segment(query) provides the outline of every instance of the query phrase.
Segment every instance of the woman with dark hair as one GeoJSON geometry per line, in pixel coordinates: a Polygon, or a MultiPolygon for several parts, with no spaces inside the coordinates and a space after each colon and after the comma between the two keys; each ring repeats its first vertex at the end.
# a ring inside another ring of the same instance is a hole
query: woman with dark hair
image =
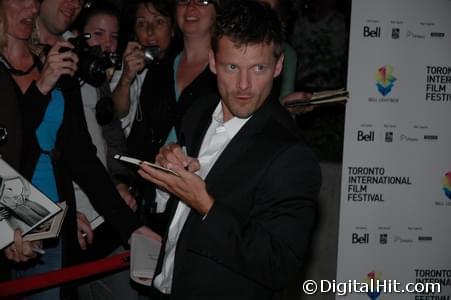
{"type": "MultiPolygon", "coordinates": [[[[114,113],[113,104],[111,98],[111,94],[109,82],[114,71],[114,66],[107,70],[107,77],[100,87],[94,86],[86,82],[81,83],[81,91],[84,113],[87,123],[89,132],[93,142],[97,149],[97,156],[110,172],[119,193],[125,202],[132,210],[136,211],[137,205],[135,198],[131,195],[129,187],[130,177],[129,170],[119,162],[114,160],[114,155],[126,153],[126,142],[120,121],[114,113]],[[107,107],[109,101],[112,109],[104,112],[107,107]],[[105,113],[112,114],[106,118],[105,113]],[[102,113],[105,117],[98,117],[102,113]]],[[[119,37],[119,12],[116,7],[104,1],[97,1],[88,8],[83,10],[79,17],[75,28],[79,36],[89,34],[90,38],[86,40],[87,46],[92,47],[88,50],[104,58],[115,58],[119,37]]],[[[131,300],[139,298],[138,292],[132,288],[129,282],[129,272],[127,270],[104,276],[97,276],[92,280],[84,283],[78,287],[78,295],[80,299],[97,299],[101,298],[116,299],[127,299],[131,300]]],[[[99,259],[125,250],[120,244],[120,239],[107,223],[102,223],[95,231],[95,238],[87,251],[82,253],[84,261],[99,259]]],[[[93,207],[87,195],[82,191],[78,185],[74,184],[77,206],[77,210],[82,212],[91,221],[99,217],[99,213],[93,207]]]]}
{"type": "MultiPolygon", "coordinates": [[[[143,105],[151,99],[141,101],[140,96],[144,81],[148,77],[161,76],[160,71],[173,56],[176,47],[175,32],[173,14],[174,9],[169,0],[138,0],[133,9],[133,34],[132,41],[129,42],[123,54],[123,71],[115,72],[112,82],[112,86],[114,89],[113,98],[118,114],[121,118],[122,126],[127,137],[129,136],[133,126],[135,131],[140,131],[144,125],[146,128],[147,116],[143,112],[143,105]],[[158,64],[145,60],[144,52],[145,50],[155,49],[160,52],[155,57],[155,63],[158,59],[158,64]]],[[[139,149],[130,149],[132,154],[139,149]]],[[[129,146],[134,146],[130,144],[128,139],[129,146]]]]}
{"type": "MultiPolygon", "coordinates": [[[[172,63],[178,48],[178,41],[176,37],[175,22],[173,17],[174,7],[170,0],[139,0],[133,10],[133,41],[129,42],[123,56],[123,70],[115,73],[112,82],[112,87],[114,87],[113,98],[118,115],[122,117],[121,121],[124,132],[127,137],[127,147],[129,155],[145,160],[153,161],[155,155],[160,147],[162,135],[167,134],[161,129],[167,127],[164,122],[160,122],[161,118],[166,119],[167,111],[165,102],[167,98],[160,92],[167,90],[167,86],[160,84],[172,78],[172,63]],[[154,51],[154,60],[145,62],[144,51],[152,52],[152,50],[159,50],[159,54],[154,51]]],[[[149,212],[153,210],[154,188],[149,184],[139,179],[134,184],[134,188],[140,196],[140,214],[147,222],[157,230],[162,231],[165,222],[155,215],[149,216],[149,212]]]]}
{"type": "MultiPolygon", "coordinates": [[[[86,41],[87,46],[91,47],[89,51],[96,54],[98,61],[105,59],[111,63],[111,67],[106,70],[106,76],[100,86],[94,86],[87,82],[82,82],[81,91],[84,113],[91,138],[97,149],[97,156],[103,164],[110,172],[116,184],[116,188],[123,199],[132,210],[136,210],[136,201],[129,191],[129,186],[122,181],[127,181],[128,171],[123,165],[114,160],[114,155],[126,153],[126,142],[119,120],[114,112],[109,82],[114,71],[114,65],[118,42],[119,32],[119,11],[112,5],[104,1],[99,1],[82,11],[77,22],[76,31],[79,35],[88,33],[89,37],[86,41]]],[[[88,220],[92,220],[98,216],[85,193],[75,184],[77,208],[87,216],[88,220]]],[[[80,59],[90,59],[90,57],[82,57],[80,59]]]]}
{"type": "MultiPolygon", "coordinates": [[[[193,1],[179,0],[175,1],[176,7],[162,11],[161,4],[170,2],[163,0],[148,0],[139,2],[135,25],[135,35],[142,46],[158,45],[164,52],[164,57],[156,64],[152,64],[142,73],[147,72],[144,78],[135,74],[145,67],[138,45],[133,47],[131,43],[124,53],[124,60],[125,70],[113,94],[116,107],[120,116],[127,115],[125,119],[132,126],[124,128],[128,134],[127,143],[130,155],[142,160],[153,161],[160,148],[167,143],[175,141],[180,123],[185,113],[195,100],[216,90],[216,79],[208,67],[208,57],[210,49],[212,30],[219,6],[217,1],[209,0],[197,0],[193,1]],[[171,38],[178,30],[181,34],[183,39],[183,50],[177,54],[176,39],[171,38]],[[142,82],[142,86],[134,104],[131,90],[126,87],[142,82]],[[175,30],[175,22],[178,28],[175,30]]],[[[155,188],[147,182],[142,182],[142,191],[145,204],[145,214],[152,214],[148,219],[152,227],[161,232],[164,228],[164,221],[155,221],[160,215],[154,212],[162,213],[165,209],[165,205],[157,207],[155,200],[155,188]]]]}
{"type": "Polygon", "coordinates": [[[159,46],[165,53],[164,59],[156,65],[151,65],[145,78],[135,110],[133,100],[120,93],[129,82],[139,81],[139,77],[133,77],[137,72],[145,67],[143,60],[139,60],[141,54],[133,47],[128,47],[124,53],[125,69],[121,79],[114,92],[114,99],[119,115],[131,115],[134,120],[127,141],[129,148],[130,154],[141,159],[152,161],[161,146],[166,142],[175,140],[175,130],[185,112],[195,99],[202,95],[207,94],[215,90],[215,78],[208,68],[208,53],[210,48],[211,32],[215,19],[217,6],[216,1],[175,1],[175,20],[182,35],[184,48],[177,56],[173,41],[170,48],[168,44],[175,33],[172,16],[173,10],[159,11],[161,3],[169,3],[163,0],[141,1],[138,7],[135,26],[135,33],[140,44],[144,46],[159,46]],[[149,16],[148,22],[143,15],[146,9],[149,16]],[[171,22],[165,26],[165,22],[171,22]]]}

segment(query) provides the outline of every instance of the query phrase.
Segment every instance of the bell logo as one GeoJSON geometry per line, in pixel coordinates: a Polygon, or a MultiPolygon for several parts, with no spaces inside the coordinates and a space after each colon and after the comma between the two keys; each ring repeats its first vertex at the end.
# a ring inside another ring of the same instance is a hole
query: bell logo
{"type": "Polygon", "coordinates": [[[374,131],[369,131],[369,133],[365,133],[364,131],[360,130],[358,130],[357,135],[357,141],[372,142],[374,141],[374,131]]]}
{"type": "Polygon", "coordinates": [[[356,233],[353,233],[352,236],[352,244],[368,244],[369,242],[369,233],[364,233],[364,234],[360,236],[356,233]]]}
{"type": "Polygon", "coordinates": [[[368,38],[366,37],[373,38],[380,38],[381,36],[381,27],[377,27],[373,29],[368,26],[364,26],[363,29],[363,37],[368,38]]]}

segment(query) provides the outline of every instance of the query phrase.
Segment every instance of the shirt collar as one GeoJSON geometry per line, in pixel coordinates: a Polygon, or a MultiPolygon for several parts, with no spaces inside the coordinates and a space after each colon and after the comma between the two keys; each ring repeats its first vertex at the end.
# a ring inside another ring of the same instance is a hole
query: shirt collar
{"type": "Polygon", "coordinates": [[[220,101],[216,107],[212,115],[212,117],[213,121],[217,123],[217,127],[222,126],[227,132],[230,137],[234,137],[241,128],[252,116],[252,115],[247,118],[242,118],[234,117],[224,123],[223,120],[223,114],[222,101],[220,101]]]}

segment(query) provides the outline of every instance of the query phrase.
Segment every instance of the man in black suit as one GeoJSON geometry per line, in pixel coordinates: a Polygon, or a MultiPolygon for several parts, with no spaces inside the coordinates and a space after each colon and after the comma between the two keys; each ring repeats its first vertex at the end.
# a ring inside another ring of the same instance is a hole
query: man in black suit
{"type": "MultiPolygon", "coordinates": [[[[251,0],[231,2],[218,16],[210,56],[210,68],[217,76],[219,94],[198,100],[184,118],[179,139],[181,145],[171,144],[162,148],[156,158],[157,163],[178,172],[177,176],[143,165],[139,174],[172,194],[175,210],[163,245],[154,279],[151,299],[247,299],[275,299],[286,284],[301,270],[314,223],[315,202],[320,186],[320,172],[317,160],[301,139],[297,128],[287,112],[271,94],[272,82],[281,72],[283,60],[282,49],[283,32],[278,18],[269,6],[251,0]]],[[[164,207],[166,199],[161,191],[156,202],[164,207]]]]}

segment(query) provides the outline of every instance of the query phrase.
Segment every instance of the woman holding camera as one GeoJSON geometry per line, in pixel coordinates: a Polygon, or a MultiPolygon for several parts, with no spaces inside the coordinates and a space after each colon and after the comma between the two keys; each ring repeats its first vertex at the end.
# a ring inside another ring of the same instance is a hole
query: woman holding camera
{"type": "MultiPolygon", "coordinates": [[[[121,127],[121,123],[114,111],[112,100],[100,97],[111,97],[109,82],[111,77],[107,74],[106,83],[98,88],[86,82],[81,87],[82,98],[85,117],[92,140],[97,149],[97,155],[102,162],[109,170],[116,184],[116,188],[129,207],[135,211],[137,207],[135,198],[131,195],[128,185],[120,181],[132,175],[122,163],[114,160],[113,155],[122,154],[126,151],[126,142],[124,133],[121,127]],[[107,107],[111,104],[111,110],[107,107]],[[112,116],[104,116],[109,113],[112,116]],[[103,117],[98,116],[103,113],[103,117]]],[[[104,58],[116,53],[119,33],[119,13],[115,7],[103,1],[99,1],[89,8],[84,10],[81,14],[76,27],[79,34],[89,34],[90,38],[86,41],[91,51],[102,52],[104,58]]],[[[80,299],[96,299],[104,297],[111,299],[135,299],[139,297],[137,291],[133,289],[129,283],[129,271],[128,270],[101,277],[99,276],[93,280],[85,283],[78,288],[78,295],[80,299]]],[[[99,259],[118,252],[125,251],[120,245],[120,239],[107,224],[103,223],[95,231],[95,239],[87,252],[83,253],[85,260],[99,259]]],[[[99,215],[92,206],[88,198],[78,186],[74,185],[77,204],[77,209],[82,211],[90,221],[99,215]]],[[[110,73],[108,68],[106,73],[110,73]]]]}
{"type": "MultiPolygon", "coordinates": [[[[175,1],[175,17],[168,0],[141,0],[136,11],[135,33],[140,45],[131,42],[124,53],[124,71],[113,93],[113,98],[117,110],[120,116],[124,117],[123,127],[128,135],[127,144],[130,155],[143,160],[153,161],[160,148],[167,142],[176,140],[176,131],[185,112],[197,98],[210,93],[216,90],[216,81],[215,77],[208,68],[208,53],[210,49],[211,31],[214,24],[218,5],[217,1],[208,0],[197,0],[193,1],[179,0],[175,1]],[[139,73],[145,66],[140,47],[158,45],[162,50],[165,56],[156,64],[151,64],[143,72],[147,72],[144,78],[139,73]],[[179,31],[174,28],[176,22],[182,35],[184,46],[183,50],[177,54],[176,39],[172,37],[179,31]],[[137,91],[128,87],[137,85],[142,83],[137,91]]],[[[161,232],[164,228],[165,215],[156,214],[155,188],[145,181],[140,188],[144,202],[143,206],[144,215],[154,229],[161,232]]],[[[158,213],[164,209],[158,209],[158,213]]]]}
{"type": "MultiPolygon", "coordinates": [[[[124,183],[131,174],[125,166],[113,158],[115,154],[123,154],[126,150],[126,142],[124,134],[121,128],[121,124],[114,111],[109,83],[114,67],[114,60],[110,59],[116,54],[119,31],[119,13],[114,6],[103,1],[99,1],[83,11],[78,20],[76,28],[78,33],[89,36],[86,43],[90,51],[96,53],[98,61],[103,61],[111,63],[111,67],[105,70],[106,75],[99,87],[86,82],[82,82],[81,91],[84,113],[91,138],[97,149],[97,156],[110,172],[116,184],[116,188],[126,203],[132,210],[136,210],[136,201],[129,191],[128,185],[124,183]]],[[[90,221],[99,215],[91,205],[87,196],[78,186],[74,184],[77,203],[77,208],[85,214],[90,221]]],[[[84,56],[79,58],[83,60],[84,56]]],[[[90,70],[81,70],[86,72],[90,70]]]]}
{"type": "MultiPolygon", "coordinates": [[[[190,107],[194,100],[216,90],[215,77],[208,68],[208,53],[210,48],[211,32],[215,19],[218,4],[216,0],[198,0],[192,1],[176,0],[175,20],[182,34],[184,45],[184,49],[176,56],[174,51],[169,51],[162,62],[155,66],[150,68],[143,82],[139,97],[127,97],[127,85],[137,79],[134,75],[145,67],[144,63],[136,49],[128,46],[124,54],[125,70],[113,94],[114,102],[120,116],[125,116],[128,120],[132,115],[133,123],[128,136],[127,142],[129,150],[132,155],[145,160],[153,161],[160,148],[168,141],[176,140],[175,133],[186,110],[190,107]],[[138,103],[135,113],[134,102],[138,103]]],[[[163,3],[168,2],[159,0],[144,0],[147,4],[149,17],[148,24],[141,24],[143,19],[139,14],[138,8],[135,28],[135,32],[141,45],[157,45],[166,52],[171,36],[175,31],[171,27],[171,10],[166,10],[164,14],[157,9],[163,3]],[[159,20],[163,15],[168,24],[165,28],[159,20]],[[148,44],[141,43],[147,39],[148,44]]],[[[141,4],[142,10],[147,6],[141,4]]]]}
{"type": "MultiPolygon", "coordinates": [[[[163,78],[173,78],[172,63],[178,48],[174,21],[173,16],[174,9],[170,0],[139,0],[132,12],[134,38],[127,46],[123,55],[123,71],[115,72],[112,82],[114,104],[121,119],[123,130],[127,137],[127,146],[129,155],[152,162],[160,144],[154,141],[163,123],[159,124],[153,115],[160,114],[164,117],[167,113],[158,109],[154,109],[155,104],[161,106],[166,99],[157,96],[162,89],[166,90],[166,86],[158,86],[155,81],[159,82],[163,78]],[[154,54],[154,60],[145,59],[145,52],[153,51],[159,48],[159,53],[154,54]],[[148,92],[152,93],[152,97],[148,97],[148,92]]],[[[139,193],[140,199],[139,212],[143,220],[149,223],[154,230],[161,231],[164,226],[164,220],[160,220],[155,214],[150,218],[148,214],[153,208],[154,188],[148,183],[139,178],[134,184],[134,189],[139,193]]]]}
{"type": "MultiPolygon", "coordinates": [[[[152,119],[152,104],[156,97],[143,98],[143,90],[149,90],[149,84],[159,78],[166,78],[171,75],[171,64],[177,51],[177,44],[173,12],[174,8],[169,0],[139,0],[133,14],[134,20],[134,41],[129,42],[123,54],[123,71],[115,73],[113,80],[114,91],[113,98],[118,113],[122,122],[122,126],[127,137],[127,144],[130,155],[147,160],[153,160],[156,147],[154,146],[155,132],[155,126],[152,119]],[[159,49],[159,53],[155,57],[154,61],[145,58],[145,53],[154,49],[159,49]]],[[[157,89],[165,88],[161,86],[157,89]]]]}

